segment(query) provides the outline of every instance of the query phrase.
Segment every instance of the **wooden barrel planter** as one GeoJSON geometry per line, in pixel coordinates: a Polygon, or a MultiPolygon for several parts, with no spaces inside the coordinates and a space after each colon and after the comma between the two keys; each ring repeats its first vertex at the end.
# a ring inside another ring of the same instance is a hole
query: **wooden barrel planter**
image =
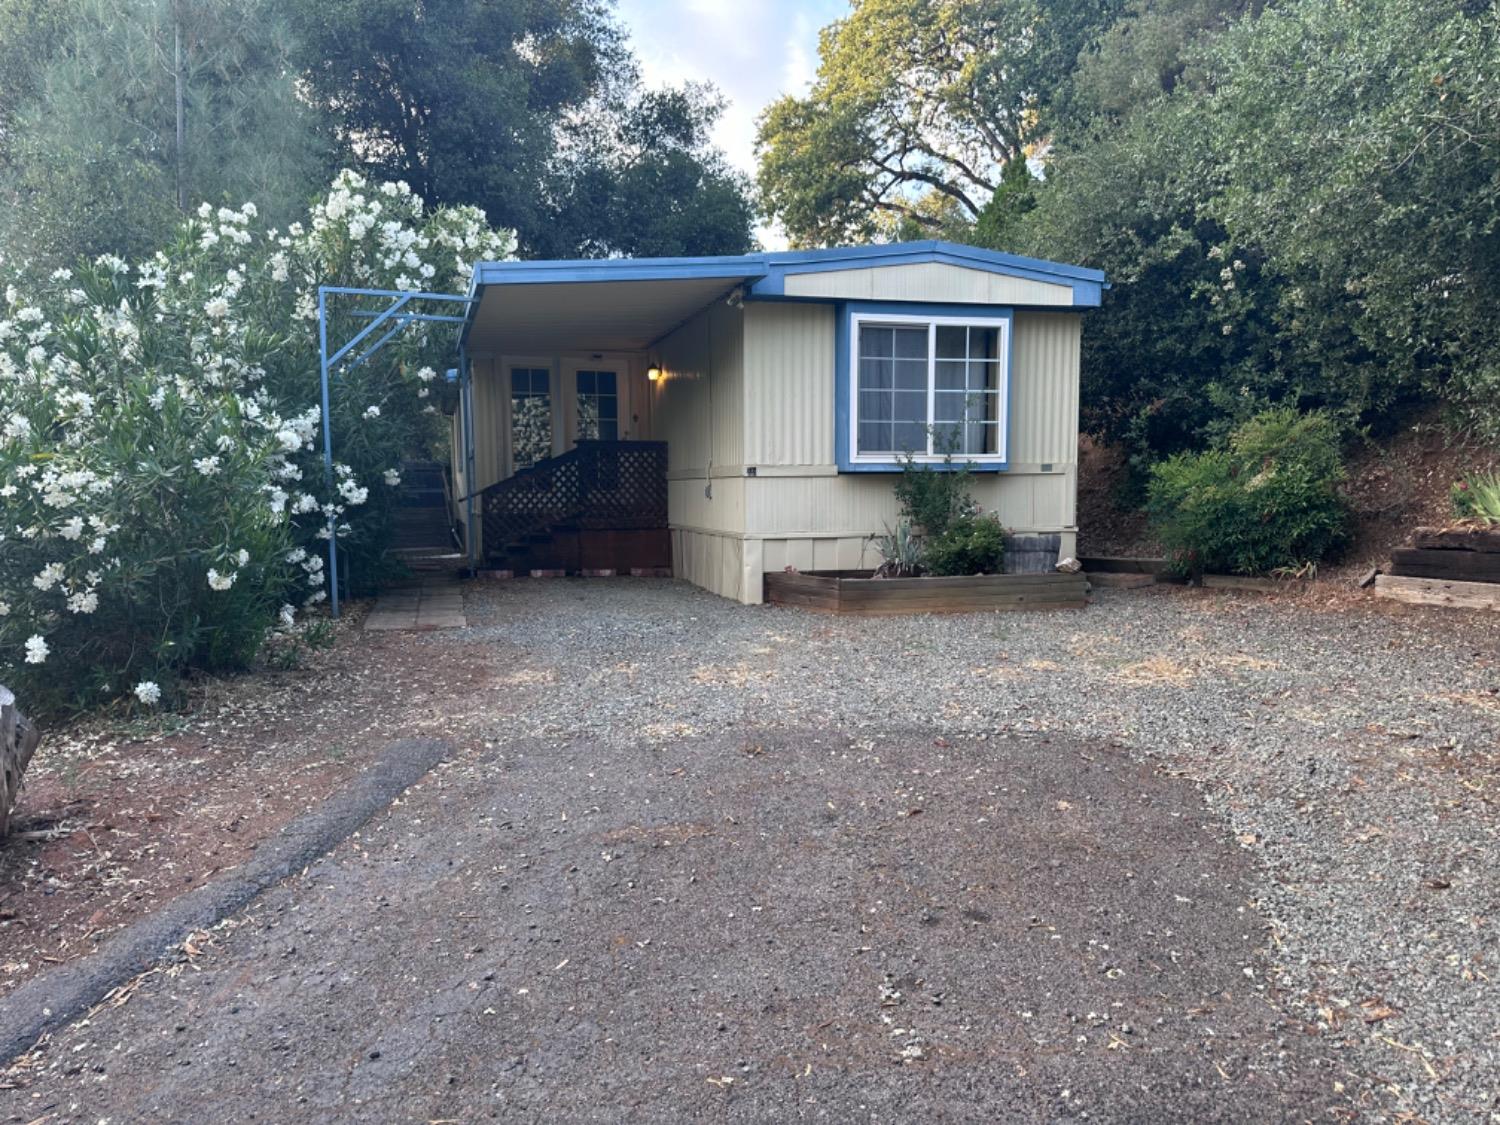
{"type": "Polygon", "coordinates": [[[39,731],[16,709],[14,694],[0,684],[0,840],[9,832],[11,813],[20,790],[22,777],[39,742],[39,731]]]}
{"type": "Polygon", "coordinates": [[[773,604],[837,614],[870,615],[1073,609],[1087,606],[1089,586],[1084,574],[1003,574],[954,577],[874,578],[870,571],[821,572],[788,572],[765,575],[766,600],[773,604]]]}

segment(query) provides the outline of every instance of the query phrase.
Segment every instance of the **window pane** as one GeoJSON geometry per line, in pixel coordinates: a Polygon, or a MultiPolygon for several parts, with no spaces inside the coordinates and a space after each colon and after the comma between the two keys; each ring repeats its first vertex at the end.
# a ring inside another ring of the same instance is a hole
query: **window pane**
{"type": "Polygon", "coordinates": [[[897,391],[892,394],[893,404],[893,418],[899,422],[911,422],[921,425],[927,424],[927,392],[914,392],[897,391]]]}
{"type": "Polygon", "coordinates": [[[870,422],[861,420],[858,429],[858,453],[891,453],[896,451],[892,443],[892,425],[887,422],[870,422]]]}
{"type": "Polygon", "coordinates": [[[860,359],[860,390],[890,389],[892,385],[893,365],[891,360],[869,359],[860,359]]]}
{"type": "Polygon", "coordinates": [[[512,395],[522,396],[527,395],[545,395],[548,390],[548,380],[549,372],[545,369],[523,368],[512,368],[512,395]]]}
{"type": "Polygon", "coordinates": [[[880,391],[861,391],[859,397],[859,417],[861,421],[879,422],[892,420],[892,400],[890,392],[880,391]]]}
{"type": "Polygon", "coordinates": [[[894,329],[866,325],[861,327],[859,353],[860,357],[889,357],[893,355],[894,329]]]}
{"type": "Polygon", "coordinates": [[[967,357],[967,329],[962,326],[939,325],[936,330],[936,358],[962,359],[967,357]]]}
{"type": "Polygon", "coordinates": [[[998,359],[999,333],[998,327],[975,327],[969,328],[969,359],[998,359]]]}
{"type": "Polygon", "coordinates": [[[939,324],[929,328],[917,325],[860,325],[857,353],[859,361],[855,399],[857,413],[856,452],[880,454],[942,452],[976,456],[998,456],[1003,436],[999,433],[1002,327],[939,324]]]}
{"type": "Polygon", "coordinates": [[[971,422],[966,427],[965,453],[973,455],[993,455],[999,452],[998,440],[999,428],[995,423],[981,422],[971,422]]]}
{"type": "Polygon", "coordinates": [[[925,363],[928,355],[928,332],[925,328],[899,328],[894,330],[894,353],[897,358],[920,359],[925,363]]]}
{"type": "Polygon", "coordinates": [[[899,360],[894,361],[894,386],[899,390],[920,391],[926,393],[928,368],[925,358],[919,361],[899,360]]]}
{"type": "Polygon", "coordinates": [[[577,391],[577,440],[619,440],[618,401],[616,386],[616,373],[612,371],[580,370],[576,373],[577,391]]]}
{"type": "Polygon", "coordinates": [[[1000,399],[998,393],[990,392],[988,393],[971,393],[968,397],[968,414],[971,419],[994,422],[998,420],[1000,399]]]}
{"type": "Polygon", "coordinates": [[[962,445],[963,424],[957,421],[944,421],[933,426],[933,450],[935,454],[940,455],[964,452],[962,445]]]}
{"type": "Polygon", "coordinates": [[[515,468],[519,470],[551,456],[552,448],[550,398],[546,393],[533,393],[521,388],[532,386],[531,373],[513,373],[513,380],[516,390],[511,399],[511,436],[512,458],[515,468]],[[522,374],[520,381],[514,378],[514,374],[522,374]]]}
{"type": "Polygon", "coordinates": [[[947,390],[959,391],[965,389],[966,369],[966,364],[962,362],[955,362],[939,360],[935,365],[935,384],[938,391],[947,390]]]}
{"type": "Polygon", "coordinates": [[[941,422],[961,421],[965,417],[966,395],[962,392],[953,392],[937,391],[934,395],[934,421],[941,422]]]}
{"type": "Polygon", "coordinates": [[[924,454],[927,450],[927,426],[922,422],[896,422],[893,427],[894,450],[898,452],[924,454]]]}

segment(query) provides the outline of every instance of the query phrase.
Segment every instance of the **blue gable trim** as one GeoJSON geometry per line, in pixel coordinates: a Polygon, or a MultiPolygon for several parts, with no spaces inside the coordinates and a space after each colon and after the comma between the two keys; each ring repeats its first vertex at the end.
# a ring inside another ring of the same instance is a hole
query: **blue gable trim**
{"type": "Polygon", "coordinates": [[[485,286],[504,284],[540,284],[718,278],[753,282],[752,295],[784,297],[784,280],[787,275],[936,262],[1074,288],[1074,307],[1097,307],[1105,281],[1102,271],[947,242],[930,240],[817,250],[803,250],[736,256],[700,257],[534,260],[477,263],[471,285],[471,293],[485,286]]]}
{"type": "Polygon", "coordinates": [[[785,296],[785,278],[792,275],[929,263],[939,263],[1072,288],[1072,308],[1099,307],[1105,282],[1101,271],[941,241],[925,241],[813,251],[796,251],[767,255],[768,273],[751,286],[751,295],[769,297],[785,296]]]}
{"type": "Polygon", "coordinates": [[[559,284],[585,282],[611,282],[714,279],[729,281],[749,281],[764,277],[769,269],[761,256],[727,257],[633,259],[573,260],[540,260],[478,263],[474,277],[474,287],[505,284],[559,284]]]}
{"type": "MultiPolygon", "coordinates": [[[[919,319],[929,317],[980,317],[1006,320],[1006,377],[1002,392],[1006,418],[1005,461],[969,462],[971,469],[975,473],[1002,472],[1008,469],[1012,428],[1010,388],[1013,357],[1014,322],[1013,311],[1008,307],[966,304],[961,305],[914,302],[843,301],[835,303],[835,459],[840,473],[889,473],[902,471],[902,465],[896,461],[855,461],[850,443],[850,426],[852,410],[852,322],[856,315],[904,315],[919,319]]],[[[924,462],[928,467],[941,471],[945,468],[941,462],[924,462]]],[[[952,469],[957,470],[966,463],[956,456],[952,469]]]]}
{"type": "Polygon", "coordinates": [[[799,266],[821,265],[825,268],[851,268],[900,263],[904,260],[926,260],[928,255],[941,254],[965,260],[977,268],[991,268],[993,272],[1007,272],[1007,268],[1028,270],[1102,283],[1105,279],[1102,271],[1048,260],[1026,257],[964,244],[937,240],[924,240],[826,249],[784,251],[764,255],[765,260],[772,265],[799,266]]]}

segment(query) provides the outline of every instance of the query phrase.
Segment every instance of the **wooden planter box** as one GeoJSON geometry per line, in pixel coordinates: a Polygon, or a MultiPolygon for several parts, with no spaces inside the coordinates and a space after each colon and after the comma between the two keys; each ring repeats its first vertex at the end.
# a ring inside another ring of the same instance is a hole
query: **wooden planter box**
{"type": "Polygon", "coordinates": [[[1493,611],[1500,612],[1500,583],[1445,580],[1406,576],[1379,575],[1375,580],[1375,592],[1377,596],[1410,604],[1493,611]]]}
{"type": "Polygon", "coordinates": [[[936,577],[876,579],[868,572],[784,572],[765,575],[766,600],[772,603],[831,613],[865,615],[971,612],[1082,608],[1087,604],[1088,583],[1083,574],[1005,574],[962,577],[936,577]]]}
{"type": "Polygon", "coordinates": [[[1417,527],[1410,537],[1411,546],[1393,549],[1391,575],[1379,575],[1375,581],[1376,596],[1414,604],[1477,609],[1500,610],[1500,528],[1469,525],[1446,528],[1417,527]]]}

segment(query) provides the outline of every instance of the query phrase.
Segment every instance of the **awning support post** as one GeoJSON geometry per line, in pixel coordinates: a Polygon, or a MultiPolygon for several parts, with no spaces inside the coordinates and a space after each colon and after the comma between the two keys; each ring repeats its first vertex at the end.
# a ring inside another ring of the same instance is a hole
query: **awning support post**
{"type": "MultiPolygon", "coordinates": [[[[337,365],[388,320],[396,320],[380,337],[346,366],[352,368],[366,361],[403,329],[414,323],[435,323],[464,324],[468,317],[406,311],[412,301],[434,301],[471,305],[475,298],[450,294],[327,286],[318,286],[318,307],[320,368],[320,397],[325,485],[330,495],[327,519],[328,553],[327,566],[331,617],[340,617],[340,582],[338,568],[337,517],[331,497],[335,486],[331,423],[331,377],[337,365]],[[328,339],[328,298],[335,295],[382,298],[391,302],[383,310],[353,310],[352,315],[369,319],[369,323],[330,355],[328,339]]],[[[470,441],[469,458],[472,465],[472,445],[470,441]]]]}

